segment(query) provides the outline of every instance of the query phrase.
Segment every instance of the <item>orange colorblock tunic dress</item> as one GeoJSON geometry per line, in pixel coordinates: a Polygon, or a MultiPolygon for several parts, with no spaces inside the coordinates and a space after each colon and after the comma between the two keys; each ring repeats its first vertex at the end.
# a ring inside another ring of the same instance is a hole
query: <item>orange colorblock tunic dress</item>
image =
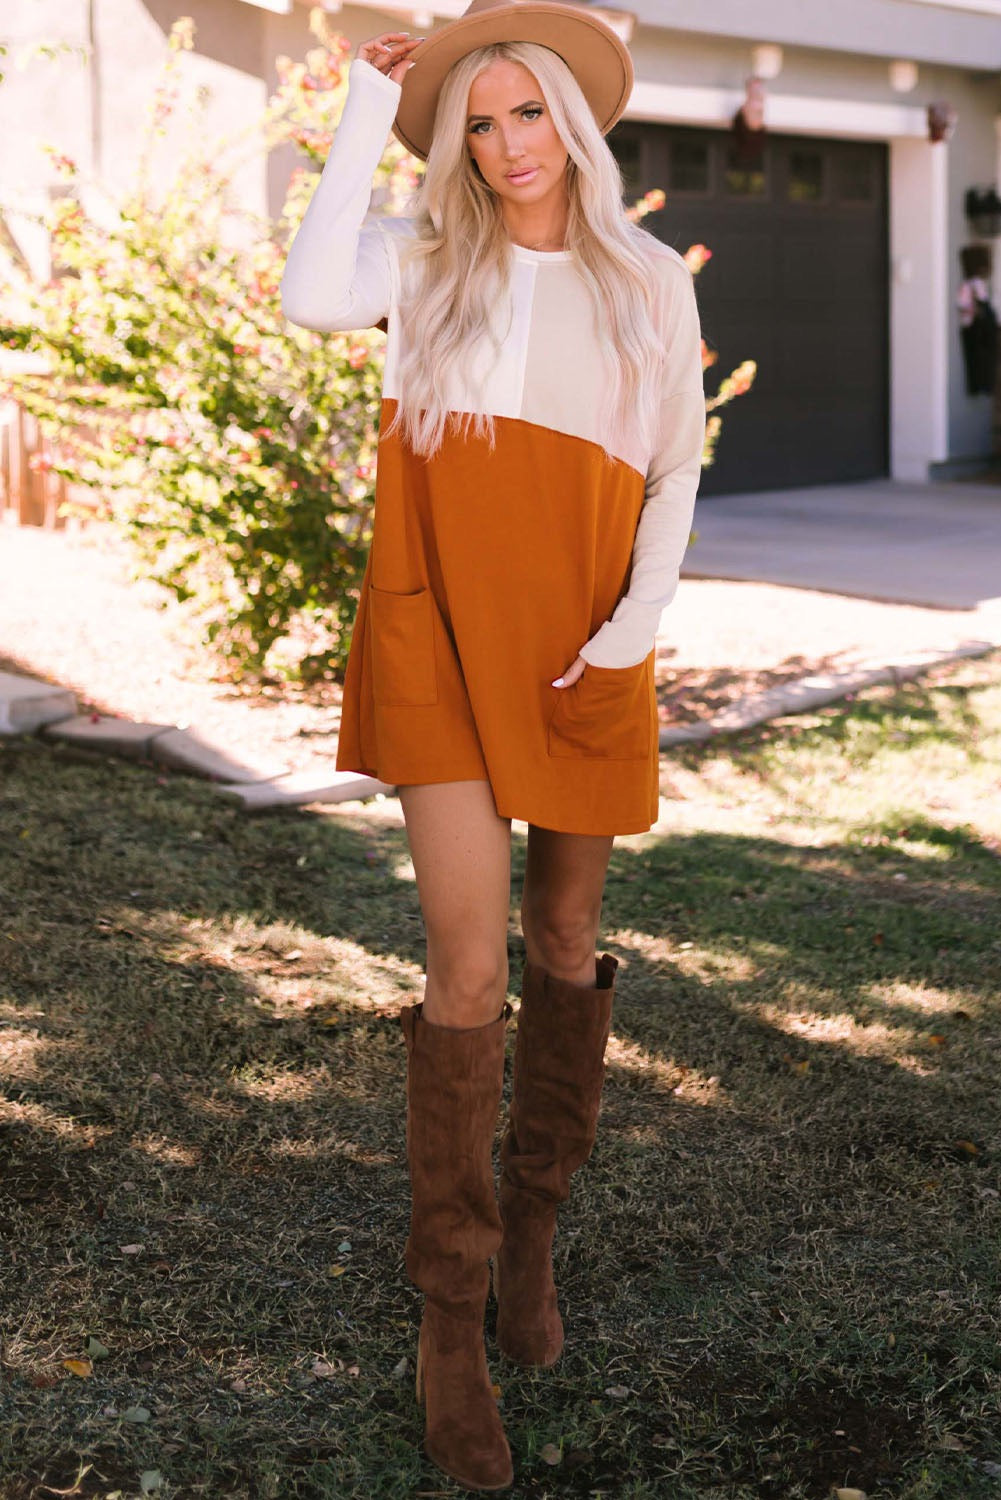
{"type": "Polygon", "coordinates": [[[367,218],[372,179],[393,120],[400,87],[365,61],[354,60],[343,117],[322,176],[289,254],[282,283],[283,308],[293,322],[333,332],[388,322],[373,538],[347,665],[337,767],[366,772],[394,785],[476,779],[489,781],[498,813],[557,831],[608,835],[646,831],[658,812],[658,722],[653,680],[654,641],[661,612],[673,596],[690,530],[705,433],[700,333],[692,276],[680,255],[647,236],[655,312],[664,341],[658,432],[653,446],[627,434],[607,453],[607,369],[593,296],[569,252],[544,253],[512,244],[509,274],[491,301],[495,341],[483,340],[464,375],[447,392],[448,411],[458,417],[479,407],[494,416],[494,444],[451,419],[442,445],[430,459],[415,453],[388,427],[399,396],[400,303],[407,293],[406,244],[415,228],[406,218],[367,218]],[[563,689],[551,685],[580,653],[588,663],[579,681],[563,689]]]}

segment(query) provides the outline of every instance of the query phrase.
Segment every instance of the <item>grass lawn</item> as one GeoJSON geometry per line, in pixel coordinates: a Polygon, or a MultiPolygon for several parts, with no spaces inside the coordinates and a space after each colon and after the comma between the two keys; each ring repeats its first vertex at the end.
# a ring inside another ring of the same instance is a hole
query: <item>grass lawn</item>
{"type": "MultiPolygon", "coordinates": [[[[622,961],[599,1143],[560,1221],[557,1271],[568,1322],[568,1349],[554,1372],[522,1373],[488,1349],[516,1462],[515,1496],[685,1500],[819,1500],[839,1486],[897,1500],[1001,1498],[1001,663],[997,656],[663,761],[668,831],[617,841],[605,902],[605,946],[622,961]]],[[[0,742],[0,1225],[0,1497],[30,1500],[56,1495],[386,1500],[459,1494],[422,1458],[412,1370],[420,1303],[401,1264],[407,1217],[401,1003],[420,992],[423,930],[396,802],[357,814],[293,812],[252,820],[194,781],[20,741],[0,742]]],[[[516,833],[512,989],[520,978],[516,911],[525,845],[516,833]]]]}

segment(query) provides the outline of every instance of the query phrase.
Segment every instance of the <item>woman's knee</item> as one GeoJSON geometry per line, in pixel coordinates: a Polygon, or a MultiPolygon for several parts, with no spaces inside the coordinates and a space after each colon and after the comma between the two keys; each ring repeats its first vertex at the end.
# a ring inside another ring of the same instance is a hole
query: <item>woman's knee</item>
{"type": "Polygon", "coordinates": [[[507,993],[509,976],[506,946],[498,948],[487,945],[437,944],[429,937],[424,1011],[427,1019],[438,1024],[477,1026],[495,1018],[502,1006],[507,993]]]}
{"type": "Polygon", "coordinates": [[[576,975],[593,964],[599,916],[589,910],[548,906],[538,907],[526,902],[522,911],[522,925],[526,940],[544,967],[555,975],[564,976],[576,975]]]}

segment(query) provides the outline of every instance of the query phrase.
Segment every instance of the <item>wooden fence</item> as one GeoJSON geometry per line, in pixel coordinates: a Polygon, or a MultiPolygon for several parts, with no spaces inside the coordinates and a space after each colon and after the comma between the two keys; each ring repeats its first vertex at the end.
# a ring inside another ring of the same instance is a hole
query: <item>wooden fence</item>
{"type": "Polygon", "coordinates": [[[9,399],[0,403],[0,521],[57,529],[65,526],[65,518],[61,511],[67,499],[67,486],[63,477],[50,469],[51,449],[40,433],[37,421],[17,402],[9,399]]]}

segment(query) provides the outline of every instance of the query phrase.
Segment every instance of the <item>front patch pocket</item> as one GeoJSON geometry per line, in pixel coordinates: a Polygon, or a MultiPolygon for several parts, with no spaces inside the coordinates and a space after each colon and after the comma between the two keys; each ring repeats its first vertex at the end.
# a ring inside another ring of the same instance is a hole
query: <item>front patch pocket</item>
{"type": "Polygon", "coordinates": [[[401,594],[370,587],[369,606],[374,700],[377,705],[383,707],[418,707],[435,705],[438,699],[434,625],[434,603],[430,590],[426,588],[414,593],[401,594]]]}
{"type": "Polygon", "coordinates": [[[627,668],[605,668],[588,665],[580,679],[569,688],[553,690],[559,694],[549,723],[548,748],[550,757],[622,760],[642,760],[650,756],[654,723],[654,705],[652,677],[648,659],[627,668]]]}

